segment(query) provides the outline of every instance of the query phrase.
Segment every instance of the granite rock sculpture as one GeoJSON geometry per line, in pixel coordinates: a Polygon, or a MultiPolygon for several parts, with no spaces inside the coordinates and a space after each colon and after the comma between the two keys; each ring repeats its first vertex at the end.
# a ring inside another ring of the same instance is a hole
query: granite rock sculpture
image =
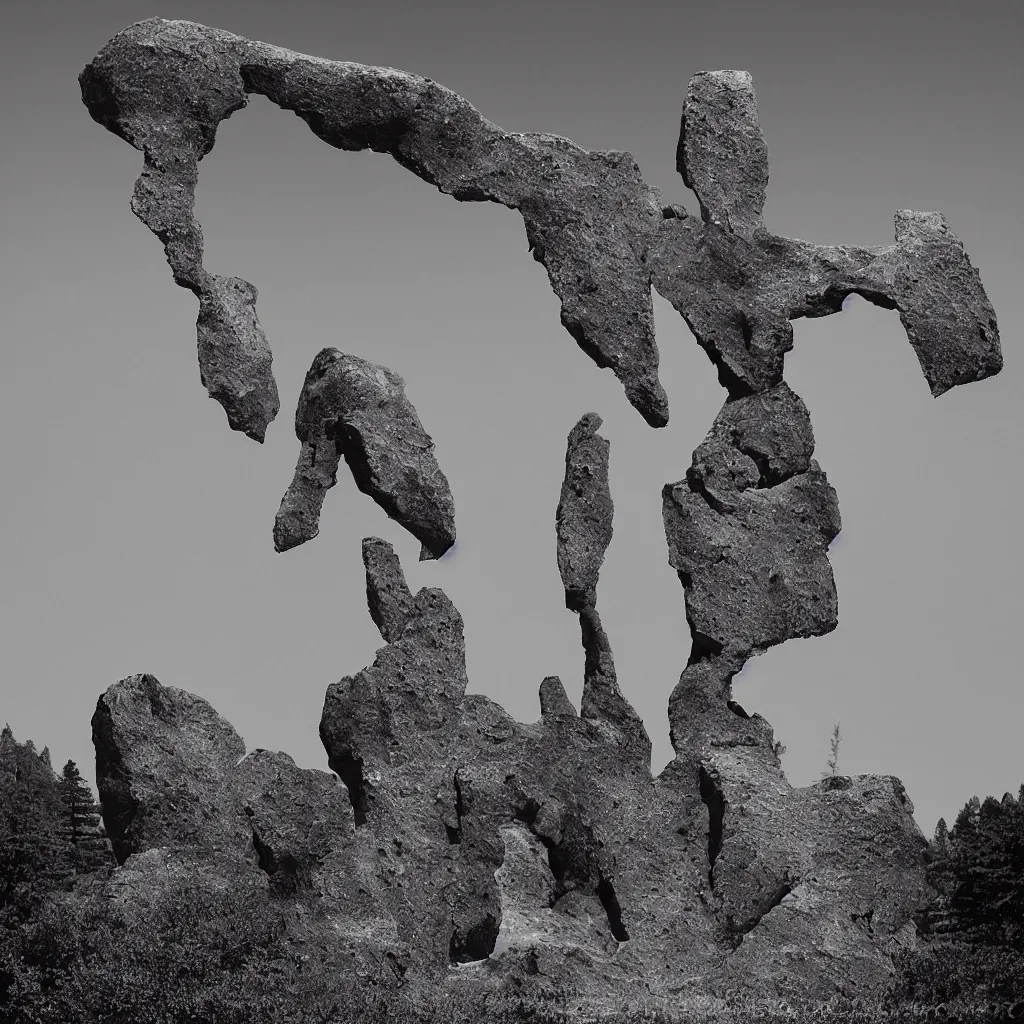
{"type": "Polygon", "coordinates": [[[327,347],[316,356],[306,376],[296,413],[295,429],[301,448],[293,479],[282,500],[274,526],[275,550],[283,552],[316,536],[325,492],[336,483],[338,465],[343,456],[359,489],[368,495],[390,516],[422,542],[421,560],[441,557],[455,542],[454,505],[448,482],[435,459],[433,441],[424,429],[406,393],[403,379],[391,369],[327,347]]]}
{"type": "Polygon", "coordinates": [[[144,168],[135,188],[132,209],[162,242],[176,282],[200,298],[199,349],[202,382],[227,411],[230,425],[261,441],[278,408],[269,348],[255,313],[256,289],[240,279],[211,276],[202,266],[203,238],[193,211],[199,162],[214,146],[217,126],[258,94],[301,117],[319,138],[338,149],[385,151],[416,175],[460,201],[493,201],[521,211],[533,257],[543,264],[561,304],[561,323],[596,364],[614,370],[632,404],[653,427],[668,422],[668,400],[660,383],[650,289],[652,285],[680,311],[733,395],[763,390],[781,381],[784,354],[792,345],[791,318],[833,314],[851,292],[898,311],[933,393],[996,373],[1002,364],[995,317],[976,272],[941,214],[901,211],[896,214],[896,244],[877,248],[815,245],[771,235],[761,221],[769,170],[750,75],[732,70],[694,75],[683,110],[677,168],[701,204],[699,220],[677,205],[662,206],[659,191],[646,184],[634,159],[626,152],[589,152],[556,135],[507,132],[487,120],[463,98],[429,79],[390,69],[320,59],[190,22],[149,18],[119,32],[79,75],[83,100],[94,119],[144,153],[144,168]]]}
{"type": "MultiPolygon", "coordinates": [[[[303,118],[317,136],[340,150],[379,150],[456,200],[499,202],[522,213],[532,254],[546,267],[566,329],[599,366],[613,368],[630,401],[653,427],[668,421],[650,310],[652,285],[677,308],[716,367],[728,398],[682,480],[665,486],[662,501],[669,560],[683,585],[692,652],[668,703],[674,759],[654,777],[647,731],[618,684],[610,639],[597,612],[598,574],[613,531],[608,444],[591,412],[569,434],[555,545],[567,608],[579,615],[585,680],[579,712],[556,676],[540,683],[540,720],[521,724],[486,696],[468,693],[462,617],[441,589],[409,590],[395,550],[377,537],[362,542],[368,608],[384,640],[372,664],[328,688],[319,725],[332,774],[299,770],[287,755],[253,752],[204,700],[138,675],[114,685],[100,698],[93,724],[102,812],[121,867],[110,883],[120,899],[143,900],[162,877],[153,864],[175,859],[201,876],[316,901],[323,914],[305,937],[362,977],[415,990],[478,986],[573,992],[596,1006],[704,992],[809,998],[870,994],[892,975],[894,950],[915,941],[914,911],[925,899],[924,840],[901,782],[889,776],[832,777],[798,790],[781,769],[770,724],[732,699],[732,680],[750,658],[791,638],[819,635],[836,628],[838,604],[827,549],[841,525],[836,495],[816,462],[809,410],[782,379],[794,318],[835,313],[852,292],[899,314],[933,395],[990,376],[1002,367],[997,323],[977,273],[940,213],[897,212],[895,244],[875,248],[817,245],[773,235],[762,222],[769,167],[749,74],[734,70],[694,75],[683,108],[676,167],[699,201],[700,217],[661,201],[628,153],[590,153],[555,135],[505,133],[449,89],[405,72],[314,58],[192,23],[153,18],[118,33],[79,77],[92,117],[145,154],[132,208],[162,241],[176,282],[199,295],[200,372],[234,426],[261,440],[277,409],[268,347],[256,320],[252,285],[205,272],[193,204],[198,162],[211,150],[218,124],[258,93],[303,118]]],[[[322,499],[344,454],[357,480],[436,557],[455,539],[450,497],[435,462],[420,463],[421,428],[412,409],[356,425],[342,416],[363,408],[341,377],[373,366],[325,349],[307,376],[295,422],[303,453],[274,530],[279,550],[314,536],[322,499]],[[356,454],[351,435],[400,423],[371,454],[356,454]]],[[[402,391],[383,368],[372,367],[389,396],[402,391]]]]}

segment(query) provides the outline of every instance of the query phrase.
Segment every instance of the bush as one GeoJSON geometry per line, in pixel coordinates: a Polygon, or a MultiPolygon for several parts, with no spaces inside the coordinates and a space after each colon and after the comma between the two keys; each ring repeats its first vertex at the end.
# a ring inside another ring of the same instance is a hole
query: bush
{"type": "Polygon", "coordinates": [[[0,956],[0,968],[12,976],[6,999],[6,1019],[33,1024],[179,1024],[201,1022],[224,1024],[283,1024],[289,1021],[330,1024],[356,996],[345,987],[344,975],[310,969],[286,942],[286,906],[271,895],[212,890],[193,880],[168,885],[143,912],[123,906],[95,889],[51,896],[32,923],[22,927],[0,956]]]}

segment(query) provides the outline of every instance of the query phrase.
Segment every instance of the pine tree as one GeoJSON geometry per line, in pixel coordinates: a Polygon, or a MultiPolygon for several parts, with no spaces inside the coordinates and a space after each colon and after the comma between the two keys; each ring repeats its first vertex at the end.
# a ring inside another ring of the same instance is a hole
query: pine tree
{"type": "Polygon", "coordinates": [[[975,797],[961,810],[952,834],[954,850],[952,864],[955,880],[949,904],[951,926],[955,930],[975,937],[976,941],[1024,946],[1024,809],[1019,801],[1000,801],[993,797],[980,801],[975,797]]]}
{"type": "Polygon", "coordinates": [[[842,736],[840,730],[840,724],[837,722],[834,727],[830,739],[830,754],[827,764],[827,771],[822,773],[824,778],[838,775],[838,754],[842,736]]]}
{"type": "Polygon", "coordinates": [[[62,887],[73,873],[67,843],[59,834],[63,812],[57,780],[52,770],[41,761],[32,744],[16,742],[10,727],[6,726],[0,733],[0,915],[24,919],[46,891],[62,887]]]}
{"type": "Polygon", "coordinates": [[[961,842],[967,841],[975,827],[980,807],[980,799],[974,795],[964,806],[958,814],[951,834],[956,841],[961,842]]]}
{"type": "Polygon", "coordinates": [[[101,821],[99,809],[88,786],[82,778],[75,762],[70,759],[64,767],[59,783],[64,812],[64,836],[74,850],[74,863],[78,873],[95,871],[112,863],[112,852],[101,821]]]}

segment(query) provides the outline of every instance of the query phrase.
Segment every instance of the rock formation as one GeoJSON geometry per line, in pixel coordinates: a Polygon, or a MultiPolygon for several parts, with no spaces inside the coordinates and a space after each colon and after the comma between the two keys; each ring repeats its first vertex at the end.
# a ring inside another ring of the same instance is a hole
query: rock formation
{"type": "MultiPolygon", "coordinates": [[[[585,414],[570,434],[555,536],[566,606],[580,616],[585,684],[579,713],[556,676],[540,683],[540,720],[520,724],[486,696],[467,693],[462,617],[442,590],[410,592],[394,549],[375,537],[362,542],[368,607],[385,642],[371,665],[327,689],[319,730],[333,774],[301,770],[284,754],[252,752],[204,700],[140,675],[121,681],[101,695],[93,723],[102,811],[121,868],[111,883],[121,899],[142,899],[163,877],[154,865],[175,859],[200,875],[316,902],[320,915],[305,937],[344,969],[395,987],[523,986],[535,993],[570,989],[595,1003],[742,990],[760,996],[866,995],[892,974],[892,949],[915,940],[914,911],[925,899],[922,837],[901,783],[889,776],[834,777],[798,790],[784,778],[770,725],[732,700],[731,681],[749,658],[788,639],[824,634],[837,625],[837,598],[826,549],[841,527],[836,495],[816,461],[809,411],[782,379],[794,318],[835,313],[851,292],[898,311],[933,395],[996,373],[1003,365],[994,313],[962,246],[938,213],[897,212],[895,245],[870,248],[813,245],[772,235],[761,222],[769,171],[749,74],[730,70],[694,76],[683,109],[677,168],[700,202],[700,218],[661,202],[628,153],[589,153],[554,135],[504,133],[447,88],[400,71],[320,60],[195,24],[148,19],[116,35],[79,77],[91,116],[145,154],[132,208],[163,242],[176,282],[198,294],[202,378],[236,427],[261,440],[278,403],[250,284],[204,271],[201,233],[192,213],[198,162],[213,146],[217,125],[257,92],[301,117],[336,149],[378,149],[457,200],[499,202],[522,213],[531,247],[562,303],[562,324],[598,365],[612,367],[632,403],[654,427],[668,420],[653,333],[650,286],[672,301],[714,363],[729,396],[682,481],[664,487],[663,512],[670,562],[679,574],[693,639],[691,655],[668,704],[675,759],[652,778],[647,730],[618,685],[611,644],[597,611],[598,573],[613,530],[607,442],[596,433],[601,417],[585,414]]],[[[359,484],[438,556],[455,539],[450,496],[412,407],[388,371],[325,349],[307,375],[295,422],[303,453],[274,530],[279,550],[315,535],[320,506],[343,454],[359,484]]]]}
{"type": "Polygon", "coordinates": [[[998,372],[1002,362],[994,313],[960,243],[939,213],[897,212],[895,245],[876,248],[815,245],[771,235],[761,222],[769,169],[749,74],[733,71],[701,73],[692,79],[684,107],[677,164],[684,181],[698,196],[702,217],[694,218],[678,205],[661,206],[659,191],[646,184],[630,153],[589,152],[554,134],[504,132],[456,94],[431,80],[396,70],[320,59],[193,23],[150,18],[122,30],[79,75],[83,99],[92,118],[145,154],[131,207],[162,243],[176,282],[200,297],[199,353],[202,382],[226,410],[230,425],[261,441],[279,407],[269,348],[255,313],[256,289],[242,279],[213,276],[202,267],[202,232],[193,212],[199,161],[213,148],[218,124],[258,94],[301,117],[319,138],[338,149],[386,152],[423,180],[461,201],[494,201],[521,212],[533,256],[544,265],[561,305],[561,323],[598,366],[612,368],[633,404],[653,427],[667,423],[668,401],[660,384],[650,289],[652,285],[680,311],[734,396],[762,390],[781,381],[784,354],[792,345],[791,319],[837,312],[846,296],[854,292],[886,308],[897,308],[933,393],[998,372]]]}
{"type": "Polygon", "coordinates": [[[842,778],[800,790],[790,788],[773,754],[770,727],[746,719],[749,736],[715,735],[694,745],[676,735],[677,758],[655,779],[650,773],[650,747],[641,722],[616,686],[608,640],[595,622],[586,671],[591,696],[577,714],[557,678],[541,683],[542,717],[533,724],[518,723],[486,696],[467,694],[461,616],[440,590],[407,591],[389,544],[372,538],[363,543],[369,604],[387,642],[368,668],[328,688],[319,730],[334,774],[299,770],[286,755],[252,751],[204,700],[143,676],[129,677],[104,692],[93,720],[100,799],[121,868],[110,883],[121,899],[143,900],[167,878],[161,866],[168,857],[191,865],[194,873],[240,887],[271,886],[285,899],[316,900],[321,922],[305,941],[383,984],[428,988],[446,985],[506,986],[522,980],[535,992],[573,989],[594,1003],[629,998],[640,986],[658,996],[743,988],[761,995],[856,994],[876,988],[890,972],[889,949],[913,936],[912,912],[925,893],[921,836],[900,783],[888,777],[842,778]]]}
{"type": "Polygon", "coordinates": [[[306,376],[296,411],[296,434],[302,446],[291,485],[285,493],[275,520],[274,537],[276,551],[285,551],[316,536],[325,493],[336,483],[339,461],[344,456],[357,486],[422,543],[421,560],[441,557],[455,542],[454,507],[449,485],[434,456],[434,445],[405,394],[403,378],[390,369],[327,347],[316,356],[306,376]]]}
{"type": "Polygon", "coordinates": [[[558,565],[565,590],[566,607],[575,611],[596,607],[596,592],[599,570],[612,536],[613,509],[608,482],[608,442],[596,433],[602,422],[597,413],[587,413],[575,426],[568,437],[565,474],[556,516],[557,553],[558,565]]]}
{"type": "MultiPolygon", "coordinates": [[[[252,751],[204,700],[141,675],[121,681],[101,696],[93,722],[100,800],[121,868],[111,884],[120,898],[142,900],[168,876],[157,871],[167,858],[183,857],[195,873],[240,887],[272,886],[283,899],[315,900],[320,917],[302,934],[331,961],[387,986],[526,986],[535,993],[572,990],[594,1005],[634,998],[639,988],[665,1000],[687,993],[745,990],[761,996],[816,997],[870,993],[890,976],[892,949],[914,941],[913,913],[926,897],[922,837],[902,786],[893,777],[834,777],[802,790],[790,787],[775,755],[771,727],[729,700],[729,681],[745,657],[773,642],[834,627],[834,593],[824,549],[838,527],[833,494],[814,464],[806,408],[783,384],[768,394],[729,401],[695,456],[688,484],[666,487],[666,523],[673,563],[681,567],[695,639],[693,655],[671,700],[675,761],[652,778],[647,731],[617,685],[611,647],[593,603],[579,609],[585,654],[583,701],[578,714],[557,677],[541,682],[541,720],[519,724],[486,696],[467,694],[462,618],[443,592],[427,587],[412,595],[392,546],[375,537],[363,540],[368,608],[385,641],[372,665],[328,688],[319,729],[333,774],[298,770],[286,755],[252,751]],[[724,521],[707,541],[711,555],[686,536],[686,520],[708,510],[724,521]],[[763,530],[764,521],[793,518],[792,537],[763,530]]],[[[611,509],[607,486],[570,488],[581,537],[568,536],[570,517],[557,517],[557,534],[577,546],[611,509]]],[[[593,439],[593,418],[569,437],[566,480],[575,478],[581,437],[593,439]]],[[[609,446],[599,445],[593,480],[606,477],[609,446]]],[[[588,563],[597,577],[602,551],[588,563]]]]}

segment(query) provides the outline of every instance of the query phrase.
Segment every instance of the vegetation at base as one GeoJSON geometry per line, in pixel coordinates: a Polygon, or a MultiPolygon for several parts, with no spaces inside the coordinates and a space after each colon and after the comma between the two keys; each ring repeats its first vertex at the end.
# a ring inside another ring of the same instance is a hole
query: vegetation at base
{"type": "Polygon", "coordinates": [[[985,1004],[1017,1007],[1017,1016],[1024,1021],[1024,784],[1017,798],[1007,792],[1002,799],[972,797],[958,814],[952,830],[940,819],[928,851],[928,878],[938,893],[933,903],[922,911],[917,925],[925,940],[919,950],[900,959],[900,978],[892,998],[952,1007],[985,1004]]]}
{"type": "Polygon", "coordinates": [[[540,1024],[729,1024],[750,1021],[815,1021],[854,1024],[929,1020],[982,1021],[1024,1019],[1024,796],[969,800],[950,831],[941,821],[926,855],[936,899],[919,913],[919,948],[898,955],[898,972],[889,991],[870,1002],[837,1000],[815,1005],[772,1000],[691,996],[625,1008],[609,1005],[597,1009],[568,991],[553,997],[478,990],[418,996],[363,980],[356,987],[351,949],[305,949],[296,921],[316,919],[318,907],[277,895],[268,887],[243,891],[203,877],[168,872],[145,907],[117,897],[113,858],[90,790],[72,761],[58,775],[30,741],[18,744],[7,727],[0,734],[0,1024],[356,1024],[501,1024],[524,1021],[540,1024]]]}

